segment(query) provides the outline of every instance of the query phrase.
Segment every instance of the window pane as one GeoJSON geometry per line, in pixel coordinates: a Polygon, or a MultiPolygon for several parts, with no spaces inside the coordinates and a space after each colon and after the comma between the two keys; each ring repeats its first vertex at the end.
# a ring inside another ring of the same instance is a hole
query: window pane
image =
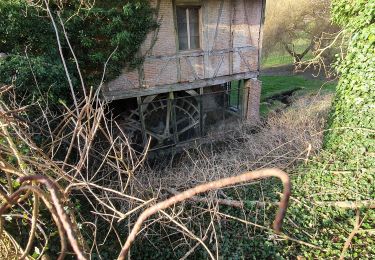
{"type": "Polygon", "coordinates": [[[191,49],[196,49],[200,48],[199,35],[199,8],[189,8],[189,17],[190,33],[191,49]]]}
{"type": "Polygon", "coordinates": [[[178,7],[176,8],[177,24],[178,36],[179,44],[179,48],[180,50],[184,50],[188,49],[188,40],[187,25],[186,8],[178,7]]]}
{"type": "Polygon", "coordinates": [[[187,35],[187,24],[178,24],[178,33],[179,37],[187,37],[188,33],[187,35]]]}
{"type": "Polygon", "coordinates": [[[230,107],[237,108],[238,108],[239,102],[238,103],[239,95],[239,89],[240,81],[232,81],[230,85],[230,94],[229,101],[230,107]]]}
{"type": "Polygon", "coordinates": [[[198,23],[199,25],[199,8],[189,8],[189,12],[190,18],[189,16],[190,23],[198,23]]]}
{"type": "Polygon", "coordinates": [[[187,50],[188,48],[188,38],[186,37],[179,37],[179,50],[187,50]]]}
{"type": "Polygon", "coordinates": [[[191,43],[190,41],[191,47],[190,45],[191,49],[199,49],[200,47],[200,45],[199,36],[192,36],[190,37],[191,43]]]}
{"type": "Polygon", "coordinates": [[[180,23],[185,23],[186,25],[186,8],[182,7],[178,7],[176,8],[177,22],[180,23]]]}

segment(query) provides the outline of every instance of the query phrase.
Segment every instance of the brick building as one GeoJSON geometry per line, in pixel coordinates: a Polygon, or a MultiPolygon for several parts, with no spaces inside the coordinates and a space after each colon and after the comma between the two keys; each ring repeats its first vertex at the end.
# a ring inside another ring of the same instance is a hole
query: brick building
{"type": "Polygon", "coordinates": [[[104,93],[106,99],[111,100],[119,112],[124,128],[129,129],[133,132],[138,131],[140,142],[144,143],[148,135],[153,138],[155,147],[170,146],[205,135],[212,127],[217,129],[217,122],[229,121],[233,126],[233,118],[252,120],[259,120],[260,81],[258,81],[262,34],[262,26],[264,17],[265,0],[149,0],[156,10],[159,28],[148,35],[139,52],[139,56],[144,57],[143,65],[134,70],[125,69],[117,79],[107,83],[104,93]]]}

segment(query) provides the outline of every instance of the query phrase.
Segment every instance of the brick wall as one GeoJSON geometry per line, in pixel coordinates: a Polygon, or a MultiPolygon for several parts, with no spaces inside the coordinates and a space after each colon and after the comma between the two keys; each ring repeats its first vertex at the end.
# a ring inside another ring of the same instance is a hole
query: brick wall
{"type": "MultiPolygon", "coordinates": [[[[174,13],[172,0],[160,0],[160,6],[157,17],[160,23],[159,31],[150,33],[141,48],[140,53],[147,56],[141,69],[142,73],[137,70],[133,71],[124,70],[121,76],[107,84],[107,90],[111,92],[143,87],[147,88],[182,82],[192,82],[197,79],[206,79],[215,76],[221,76],[252,71],[256,71],[258,67],[259,31],[261,19],[261,6],[262,0],[202,0],[202,6],[200,11],[201,21],[201,50],[196,52],[178,52],[176,45],[176,33],[174,23],[174,13]],[[229,52],[236,48],[233,53],[229,52]]],[[[150,0],[151,4],[156,7],[158,0],[150,0]]]]}
{"type": "Polygon", "coordinates": [[[247,108],[246,119],[250,122],[256,123],[260,121],[259,114],[260,103],[261,89],[261,83],[258,79],[254,78],[256,79],[249,79],[245,81],[245,88],[247,89],[248,95],[247,104],[247,108]]]}

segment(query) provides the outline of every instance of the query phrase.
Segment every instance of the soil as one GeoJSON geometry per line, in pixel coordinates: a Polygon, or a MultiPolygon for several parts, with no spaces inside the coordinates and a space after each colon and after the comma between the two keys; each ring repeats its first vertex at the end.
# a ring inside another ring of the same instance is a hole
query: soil
{"type": "Polygon", "coordinates": [[[291,90],[280,93],[272,96],[266,99],[265,102],[271,103],[271,102],[275,101],[279,101],[288,106],[291,105],[291,99],[290,99],[296,91],[301,90],[301,88],[297,88],[292,90],[291,90]]]}

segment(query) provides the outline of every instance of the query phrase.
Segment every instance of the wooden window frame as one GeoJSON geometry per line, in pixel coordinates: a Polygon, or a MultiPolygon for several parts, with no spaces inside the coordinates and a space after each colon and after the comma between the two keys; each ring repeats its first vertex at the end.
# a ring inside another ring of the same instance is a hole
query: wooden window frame
{"type": "Polygon", "coordinates": [[[237,87],[235,88],[234,89],[233,85],[235,81],[228,82],[226,88],[228,89],[226,89],[228,97],[228,108],[233,111],[236,112],[240,113],[243,108],[243,101],[245,94],[244,89],[245,87],[244,86],[245,84],[243,79],[237,81],[237,87]],[[233,104],[232,101],[232,95],[235,96],[236,100],[236,104],[233,104]]]}
{"type": "Polygon", "coordinates": [[[174,7],[174,20],[176,36],[176,42],[177,50],[178,52],[182,52],[197,51],[202,50],[202,22],[201,15],[202,5],[200,4],[176,4],[175,2],[174,7]],[[180,43],[179,39],[178,28],[177,9],[178,7],[182,8],[186,8],[186,10],[187,28],[188,48],[186,49],[181,50],[180,47],[180,43]],[[198,10],[199,30],[199,47],[197,48],[192,49],[191,46],[190,29],[190,25],[189,21],[190,17],[189,13],[189,9],[193,9],[191,8],[197,8],[198,10]]]}

